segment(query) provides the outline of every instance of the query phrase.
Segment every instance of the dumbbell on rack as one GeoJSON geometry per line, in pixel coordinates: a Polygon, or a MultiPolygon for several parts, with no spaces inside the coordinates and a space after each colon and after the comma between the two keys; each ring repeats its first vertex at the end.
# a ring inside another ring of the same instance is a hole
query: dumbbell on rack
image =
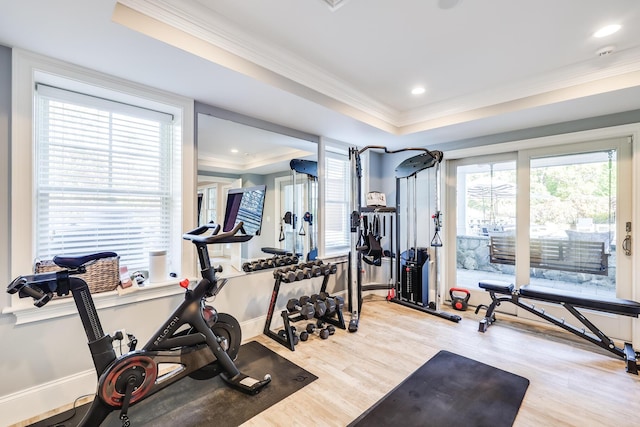
{"type": "MultiPolygon", "coordinates": [[[[292,345],[294,346],[298,344],[300,340],[300,336],[297,332],[297,330],[295,326],[289,326],[290,332],[291,332],[290,336],[292,337],[292,345]]],[[[289,335],[285,329],[280,329],[277,334],[283,342],[288,342],[289,336],[289,335]]]]}
{"type": "Polygon", "coordinates": [[[315,311],[314,316],[316,318],[322,318],[327,312],[327,305],[325,301],[320,299],[316,293],[310,297],[306,296],[301,297],[300,301],[307,302],[313,305],[315,311]]]}
{"type": "Polygon", "coordinates": [[[301,340],[300,336],[304,331],[308,340],[309,332],[305,330],[298,335],[291,323],[303,320],[317,319],[318,333],[321,337],[328,336],[335,332],[336,326],[346,330],[341,308],[344,304],[344,299],[330,296],[326,291],[329,276],[337,272],[337,264],[324,264],[322,260],[315,260],[298,264],[298,259],[294,254],[288,259],[280,255],[273,260],[277,268],[272,272],[275,280],[265,323],[264,334],[270,337],[293,351],[296,343],[301,340]],[[284,327],[276,333],[270,329],[281,284],[300,281],[322,276],[322,284],[319,293],[312,296],[303,296],[297,299],[290,299],[287,304],[287,308],[281,312],[284,327]],[[282,266],[286,262],[296,262],[290,265],[282,266]],[[325,327],[325,323],[331,324],[325,327]]]}
{"type": "Polygon", "coordinates": [[[265,259],[261,259],[249,262],[242,263],[242,270],[246,272],[258,271],[260,270],[274,268],[276,265],[274,258],[269,258],[265,259]]]}
{"type": "Polygon", "coordinates": [[[313,304],[306,300],[303,300],[304,296],[299,299],[289,299],[286,306],[289,313],[294,314],[298,314],[303,319],[308,320],[314,318],[315,314],[315,308],[313,304]]]}
{"type": "Polygon", "coordinates": [[[319,337],[322,339],[328,339],[330,336],[335,334],[335,327],[330,324],[325,327],[323,322],[322,324],[319,320],[317,324],[312,323],[308,323],[304,331],[300,332],[299,337],[299,341],[307,341],[311,335],[317,332],[319,337]]]}

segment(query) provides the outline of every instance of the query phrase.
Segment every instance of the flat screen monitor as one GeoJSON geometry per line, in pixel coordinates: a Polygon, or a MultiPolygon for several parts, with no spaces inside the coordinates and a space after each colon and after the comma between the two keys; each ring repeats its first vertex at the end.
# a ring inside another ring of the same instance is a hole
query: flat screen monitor
{"type": "Polygon", "coordinates": [[[251,235],[260,235],[266,189],[266,185],[232,189],[228,191],[223,231],[230,231],[241,221],[244,223],[243,227],[246,234],[251,235]]]}

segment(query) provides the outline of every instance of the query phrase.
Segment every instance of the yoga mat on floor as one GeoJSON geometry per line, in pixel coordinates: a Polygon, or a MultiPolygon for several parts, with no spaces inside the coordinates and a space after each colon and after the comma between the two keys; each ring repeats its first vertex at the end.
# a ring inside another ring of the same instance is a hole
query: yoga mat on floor
{"type": "Polygon", "coordinates": [[[393,426],[454,427],[493,427],[512,426],[529,384],[529,380],[522,377],[444,350],[437,354],[402,383],[349,425],[363,427],[393,426]]]}
{"type": "MultiPolygon", "coordinates": [[[[314,381],[317,377],[258,343],[253,341],[241,346],[236,363],[240,371],[256,378],[261,378],[268,372],[272,377],[272,382],[258,394],[251,396],[231,388],[219,377],[201,381],[185,378],[131,407],[128,412],[132,426],[165,426],[172,425],[184,427],[193,426],[237,426],[314,381]]],[[[32,425],[34,427],[55,426],[70,415],[71,410],[32,425]]],[[[76,427],[89,407],[88,403],[78,408],[76,416],[71,420],[63,423],[64,427],[76,427]]],[[[118,411],[113,411],[101,426],[122,427],[118,411]]]]}

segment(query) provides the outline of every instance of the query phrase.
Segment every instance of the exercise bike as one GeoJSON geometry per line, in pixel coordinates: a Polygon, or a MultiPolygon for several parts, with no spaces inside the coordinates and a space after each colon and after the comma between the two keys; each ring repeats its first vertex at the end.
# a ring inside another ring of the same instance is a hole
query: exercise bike
{"type": "Polygon", "coordinates": [[[227,279],[218,280],[215,275],[223,269],[211,266],[207,248],[208,244],[246,242],[252,235],[239,234],[243,229],[242,222],[228,232],[220,233],[220,224],[207,224],[184,234],[183,238],[196,244],[201,270],[202,278],[193,289],[189,289],[188,278],[179,284],[186,289],[184,300],[158,329],[141,349],[135,350],[137,339],[129,335],[129,351],[117,357],[112,343],[116,338],[104,334],[87,284],[83,279],[72,276],[86,272],[86,266],[99,259],[117,256],[114,252],[104,252],[83,256],[55,256],[53,262],[65,270],[19,277],[12,281],[7,290],[11,294],[18,293],[21,298],[32,297],[36,307],[42,307],[50,301],[54,293],[61,297],[71,292],[88,339],[88,344],[98,377],[98,385],[93,403],[79,426],[98,426],[113,410],[120,410],[120,419],[124,427],[129,427],[128,407],[187,376],[197,379],[208,379],[218,375],[231,386],[249,394],[256,394],[272,380],[268,374],[260,380],[242,374],[233,362],[237,355],[241,344],[241,332],[239,322],[229,314],[219,313],[212,307],[206,304],[206,298],[216,296],[225,284],[227,279]],[[159,371],[159,364],[172,367],[168,372],[159,371]]]}

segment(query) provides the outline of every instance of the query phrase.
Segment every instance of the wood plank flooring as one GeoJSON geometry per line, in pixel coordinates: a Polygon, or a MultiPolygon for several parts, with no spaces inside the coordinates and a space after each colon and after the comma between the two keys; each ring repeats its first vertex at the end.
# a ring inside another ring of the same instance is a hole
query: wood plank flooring
{"type": "Polygon", "coordinates": [[[510,316],[497,313],[498,321],[484,334],[477,331],[480,315],[475,315],[471,309],[463,314],[463,320],[458,324],[386,301],[378,296],[365,298],[358,332],[352,334],[341,330],[327,340],[316,338],[299,344],[294,352],[263,336],[256,339],[283,356],[318,376],[318,380],[247,422],[243,426],[281,426],[285,425],[344,426],[356,418],[439,351],[444,349],[528,378],[530,385],[515,422],[514,426],[593,426],[640,425],[640,377],[625,373],[625,363],[611,354],[558,328],[535,322],[517,320],[510,316]]]}
{"type": "MultiPolygon", "coordinates": [[[[530,384],[514,426],[593,426],[640,425],[640,377],[625,373],[625,363],[611,354],[552,325],[516,319],[506,314],[497,313],[498,321],[484,334],[477,331],[480,315],[475,315],[471,308],[462,314],[462,322],[455,323],[386,301],[379,296],[367,296],[364,303],[358,332],[352,333],[338,329],[336,334],[325,340],[313,335],[309,341],[300,343],[293,352],[263,335],[254,339],[319,377],[316,381],[243,424],[248,427],[281,426],[345,426],[366,410],[439,351],[444,349],[528,378],[530,384]]],[[[297,327],[304,328],[302,321],[297,327]]]]}

